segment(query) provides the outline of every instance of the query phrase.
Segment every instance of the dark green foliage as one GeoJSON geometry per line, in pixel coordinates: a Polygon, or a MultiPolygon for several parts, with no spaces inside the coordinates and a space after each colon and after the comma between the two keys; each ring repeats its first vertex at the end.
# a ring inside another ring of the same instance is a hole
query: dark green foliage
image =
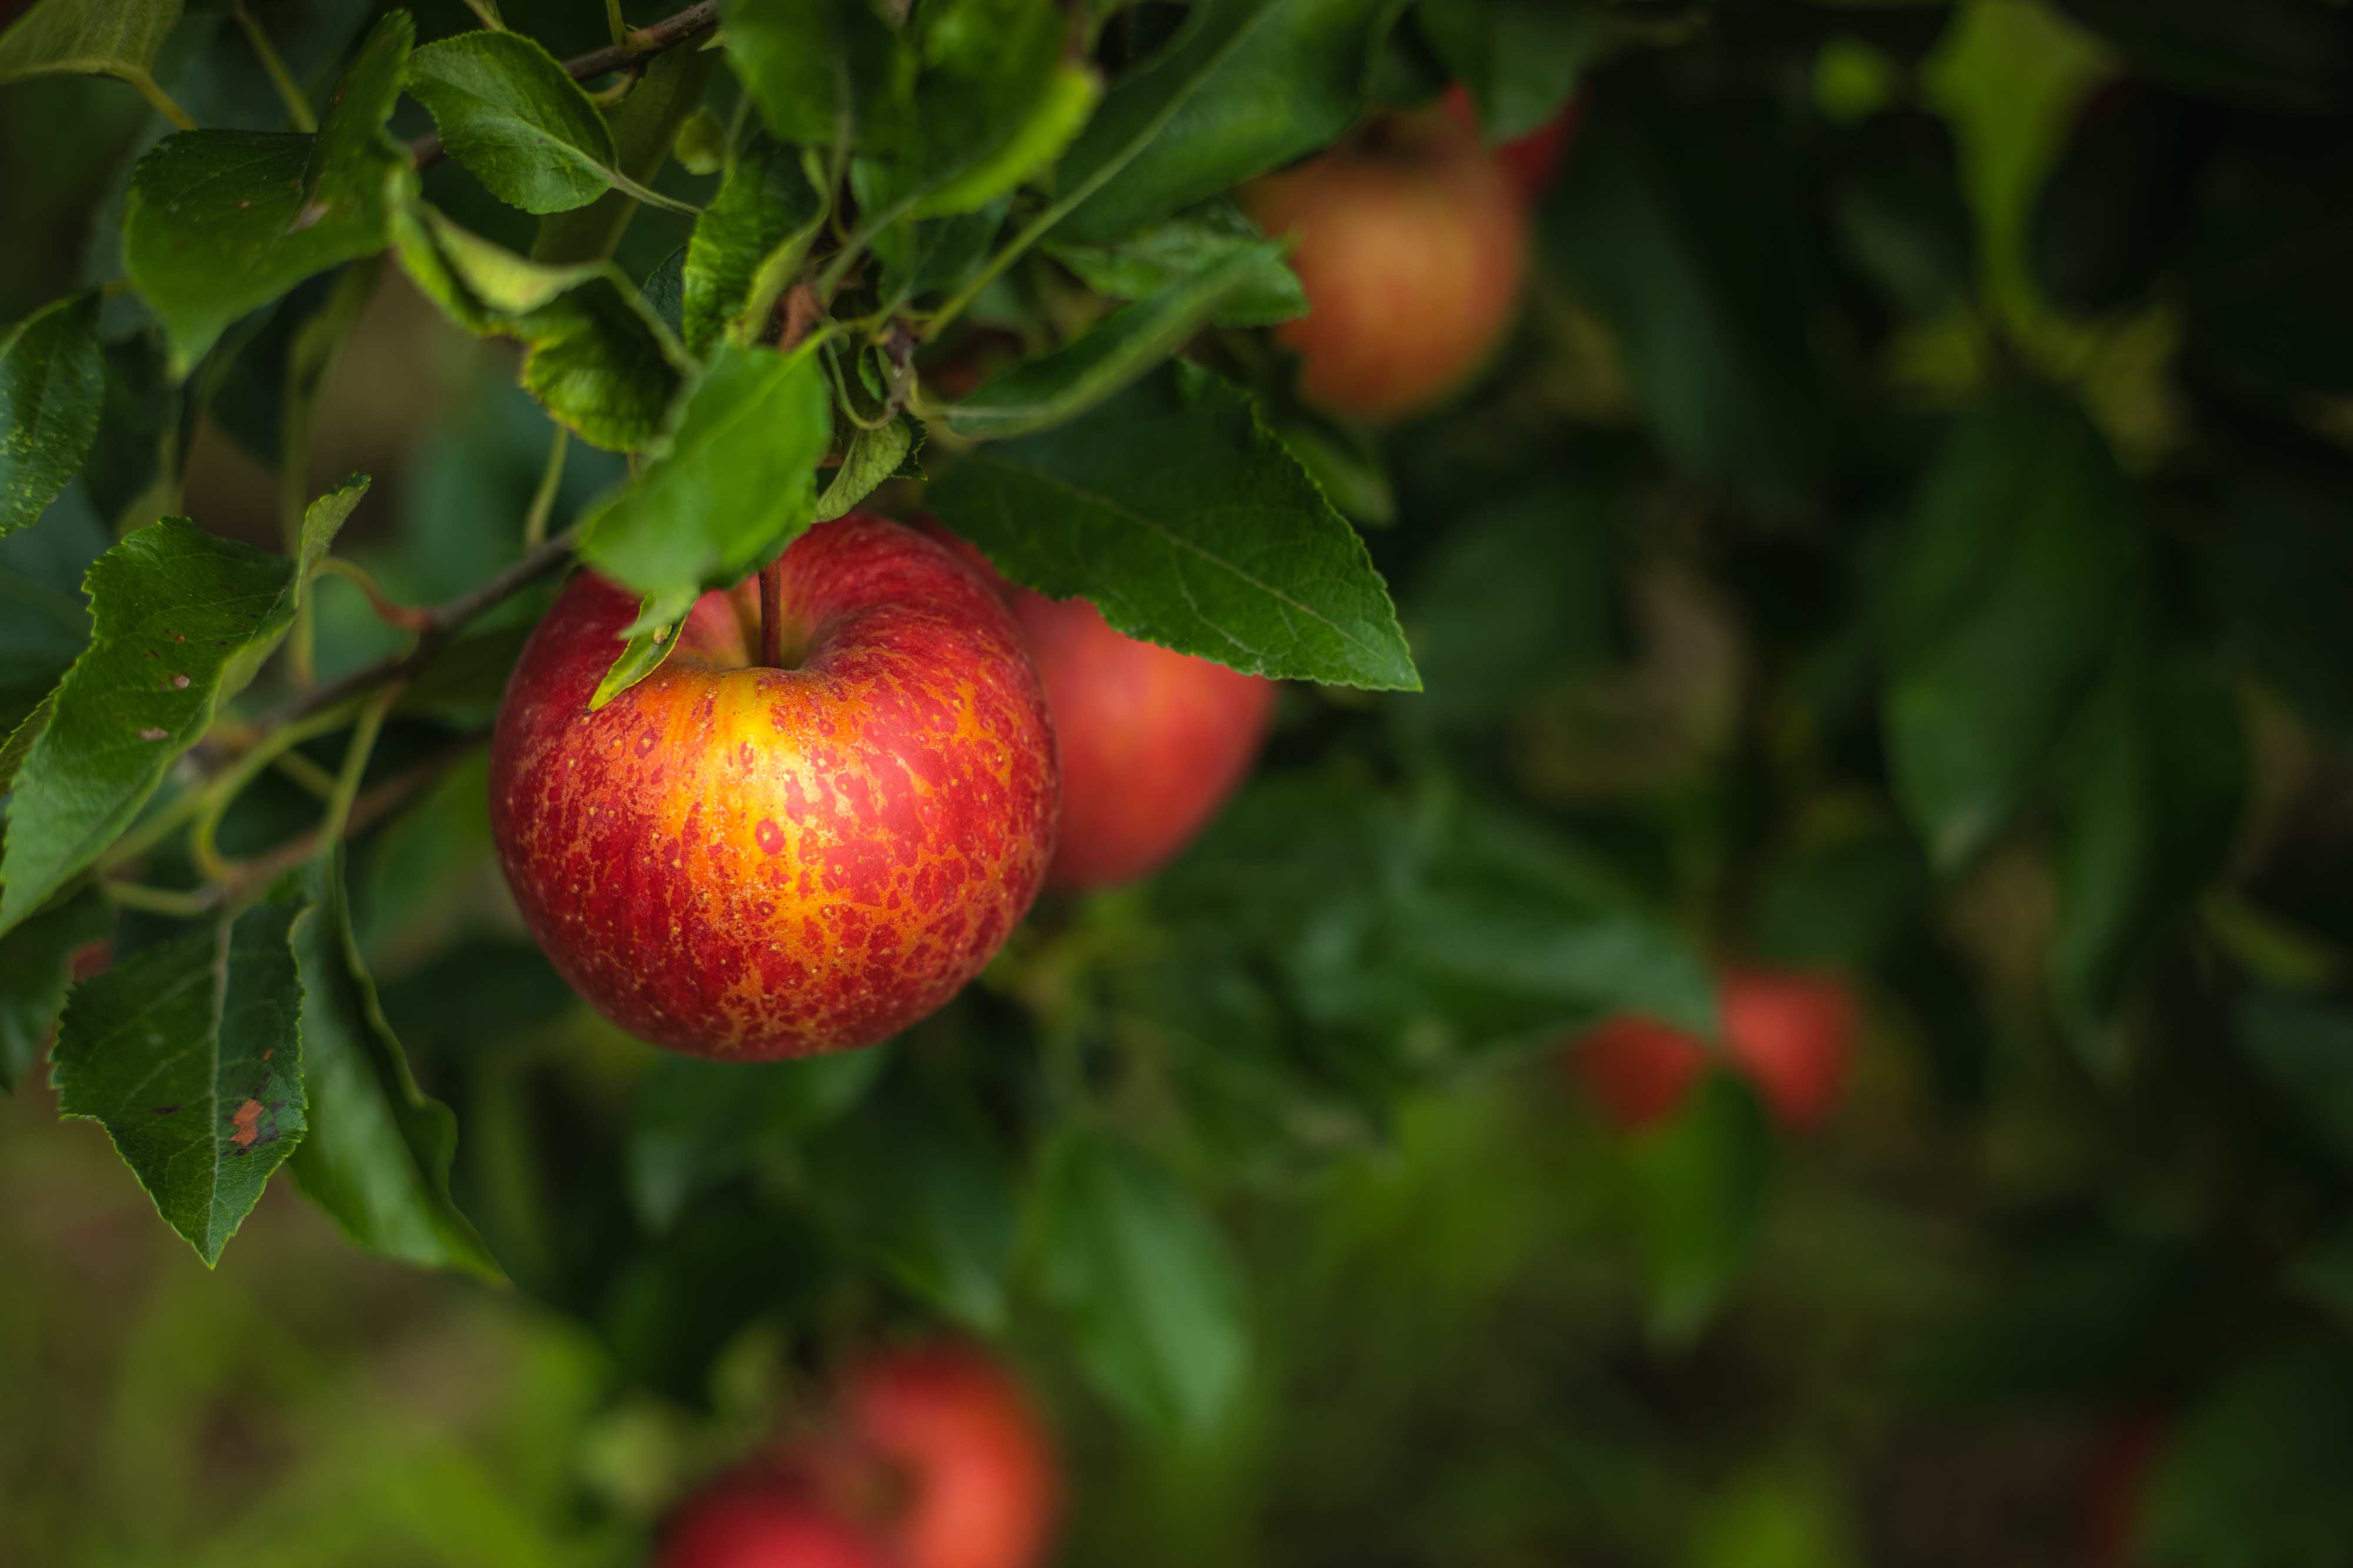
{"type": "Polygon", "coordinates": [[[2313,1568],[2343,1559],[2353,1437],[2353,10],[2332,0],[731,0],[681,21],[631,0],[622,62],[597,7],[543,1],[39,5],[0,36],[0,157],[19,232],[0,278],[0,1114],[92,1119],[53,1147],[121,1156],[113,1195],[164,1216],[221,1279],[111,1270],[101,1182],[5,1149],[27,1199],[0,1216],[11,1279],[0,1458],[37,1458],[0,1521],[9,1562],[634,1561],[679,1489],[815,1410],[828,1371],[879,1342],[961,1334],[1018,1357],[1064,1429],[1071,1564],[1667,1563],[1721,1568],[2079,1563],[2096,1433],[2121,1421],[2161,1434],[2121,1517],[2147,1563],[2313,1568]],[[1289,684],[1256,771],[1176,860],[1134,889],[1044,898],[978,983],[900,1039],[864,1053],[758,1067],[660,1057],[593,1019],[513,920],[492,855],[482,743],[520,648],[569,568],[595,568],[643,598],[604,696],[660,666],[690,606],[853,506],[940,521],[1027,589],[1091,601],[1119,632],[1289,684]],[[1377,430],[1304,409],[1276,329],[1311,308],[1289,238],[1256,231],[1241,188],[1458,83],[1490,142],[1573,121],[1558,175],[1530,198],[1534,281],[1507,342],[1450,404],[1377,430]],[[1718,980],[1731,963],[1834,975],[1864,1020],[1841,1110],[1802,1139],[1736,1070],[1718,980]],[[1584,1029],[1630,1014],[1683,1029],[1711,1067],[1656,1126],[1615,1131],[1558,1070],[1584,1029]],[[507,1415],[555,1383],[518,1488],[439,1429],[451,1383],[507,1415]],[[384,1326],[460,1301],[539,1351],[440,1363],[384,1326]],[[248,1439],[270,1397],[364,1343],[325,1423],[248,1439]],[[162,1321],[93,1389],[120,1274],[162,1321]],[[253,1371],[229,1341],[264,1346],[262,1389],[157,1414],[142,1398],[253,1371]],[[138,1507],[79,1474],[97,1407],[138,1507]],[[263,1188],[280,1162],[329,1224],[305,1230],[263,1188]],[[328,1328],[255,1316],[294,1276],[328,1328]],[[305,1464],[396,1478],[363,1509],[305,1464]],[[426,1276],[318,1263],[341,1241],[426,1276]]]}

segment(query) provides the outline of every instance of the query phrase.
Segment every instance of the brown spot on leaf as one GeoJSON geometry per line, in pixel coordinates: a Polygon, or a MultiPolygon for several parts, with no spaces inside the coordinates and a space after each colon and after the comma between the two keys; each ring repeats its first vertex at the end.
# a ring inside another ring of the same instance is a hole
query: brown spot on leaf
{"type": "Polygon", "coordinates": [[[152,742],[164,740],[167,738],[169,731],[164,728],[152,726],[143,728],[138,732],[141,740],[152,742]]]}
{"type": "Polygon", "coordinates": [[[259,1121],[263,1110],[261,1103],[256,1099],[247,1099],[232,1114],[230,1119],[233,1127],[232,1141],[241,1149],[251,1149],[259,1136],[259,1121]]]}

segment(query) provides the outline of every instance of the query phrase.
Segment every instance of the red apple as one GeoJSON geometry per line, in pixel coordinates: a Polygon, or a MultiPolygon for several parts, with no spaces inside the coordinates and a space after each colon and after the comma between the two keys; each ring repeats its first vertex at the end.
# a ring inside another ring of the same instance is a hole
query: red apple
{"type": "Polygon", "coordinates": [[[531,637],[511,679],[493,737],[491,782],[492,834],[523,919],[555,966],[597,1008],[627,1030],[669,1048],[713,1057],[770,1060],[874,1043],[934,1011],[987,963],[1033,901],[1051,857],[1058,791],[1053,735],[1042,690],[1010,615],[989,585],[936,542],[881,519],[855,514],[809,531],[781,558],[786,668],[760,666],[756,584],[704,595],[668,660],[599,711],[587,705],[637,610],[637,598],[591,573],[575,577],[531,637]]]}
{"type": "Polygon", "coordinates": [[[1571,1045],[1567,1059],[1574,1073],[1612,1124],[1629,1131],[1647,1127],[1671,1118],[1705,1069],[1711,1054],[1703,1041],[1681,1029],[1641,1016],[1623,1016],[1599,1025],[1571,1045]]]}
{"type": "Polygon", "coordinates": [[[830,1420],[818,1431],[793,1437],[773,1456],[774,1473],[841,1518],[851,1519],[886,1546],[895,1568],[1028,1568],[1040,1559],[1053,1529],[1059,1501],[1055,1463],[1045,1428],[1018,1384],[997,1363],[977,1351],[948,1342],[880,1354],[861,1363],[843,1380],[830,1420]]]}
{"type": "MultiPolygon", "coordinates": [[[[1833,977],[1736,968],[1719,977],[1719,998],[1729,1065],[1750,1080],[1779,1122],[1793,1132],[1811,1130],[1827,1117],[1841,1095],[1859,1026],[1859,1008],[1846,984],[1833,977]]],[[[1613,1123],[1629,1131],[1655,1124],[1675,1112],[1715,1054],[1704,1041],[1683,1031],[1644,1017],[1609,1020],[1588,1034],[1571,1048],[1570,1066],[1613,1123]]]]}
{"type": "Polygon", "coordinates": [[[842,1388],[841,1417],[854,1444],[887,1465],[901,1481],[895,1510],[880,1528],[906,1568],[1025,1568],[1039,1560],[1051,1533],[1059,1503],[1055,1463],[1044,1426],[1018,1384],[994,1359],[956,1345],[934,1345],[881,1355],[854,1369],[842,1388]]]}
{"type": "Polygon", "coordinates": [[[654,1568],[897,1568],[881,1547],[851,1525],[822,1510],[816,1503],[771,1478],[749,1475],[725,1478],[683,1503],[664,1530],[654,1568]]]}
{"type": "MultiPolygon", "coordinates": [[[[1536,129],[1495,144],[1494,157],[1524,200],[1533,202],[1550,185],[1572,144],[1584,113],[1584,98],[1579,94],[1536,129]]],[[[1480,131],[1477,109],[1467,89],[1458,82],[1448,88],[1442,101],[1447,111],[1473,133],[1480,131]]]]}
{"type": "Polygon", "coordinates": [[[1501,342],[1517,310],[1528,267],[1529,237],[1525,205],[1505,173],[1470,131],[1441,110],[1376,118],[1336,148],[1307,163],[1257,181],[1242,193],[1246,206],[1263,230],[1296,237],[1292,262],[1304,287],[1310,310],[1275,329],[1276,339],[1301,356],[1299,390],[1304,400],[1336,416],[1370,421],[1392,420],[1433,405],[1473,374],[1501,342]]]}
{"type": "Polygon", "coordinates": [[[1013,588],[1011,601],[1047,692],[1060,747],[1063,812],[1048,885],[1070,890],[1129,882],[1159,868],[1196,836],[1244,776],[1264,740],[1277,695],[1275,683],[1127,637],[1110,627],[1092,605],[1082,599],[1057,600],[1013,588]]]}
{"type": "Polygon", "coordinates": [[[1159,868],[1195,837],[1247,772],[1265,736],[1277,696],[1276,683],[1124,636],[1110,626],[1083,599],[1055,600],[1004,580],[976,546],[931,521],[923,525],[995,584],[1018,617],[1047,693],[1060,751],[1062,809],[1049,887],[1073,891],[1131,881],[1159,868]]]}

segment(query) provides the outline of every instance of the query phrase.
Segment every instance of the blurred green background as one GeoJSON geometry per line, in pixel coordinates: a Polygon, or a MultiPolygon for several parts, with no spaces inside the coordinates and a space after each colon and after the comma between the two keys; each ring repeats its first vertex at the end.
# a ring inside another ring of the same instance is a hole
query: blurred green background
{"type": "MultiPolygon", "coordinates": [[[[578,1007],[520,935],[490,858],[478,763],[353,851],[362,942],[423,1079],[460,1112],[460,1195],[517,1284],[498,1289],[367,1260],[280,1182],[212,1273],[161,1225],[91,1123],[61,1123],[37,1079],[0,1103],[0,1563],[624,1564],[668,1503],[812,1395],[828,1351],[877,1325],[945,1316],[997,1331],[1049,1396],[1071,1472],[1064,1563],[2019,1567],[2092,1562],[2119,1515],[2147,1562],[2324,1567],[2353,1560],[2353,430],[2352,9],[2323,0],[1748,4],[1567,6],[1615,30],[1585,73],[1583,129],[1540,213],[1537,283],[1511,351],[1457,406],[1331,458],[1398,597],[1430,689],[1422,698],[1292,690],[1258,785],[1155,888],[1044,908],[971,999],[868,1062],[826,1065],[750,1098],[617,1037],[578,1007]],[[1715,1084],[1670,1128],[1630,1140],[1601,1123],[1511,996],[1560,889],[1667,910],[1704,945],[1849,973],[1869,1010],[1852,1090],[1820,1136],[1777,1137],[1744,1089],[1715,1084]],[[1226,1237],[1148,1233],[1174,1262],[1231,1246],[1232,1317],[1172,1331],[1180,1356],[1237,1368],[1213,1420],[1124,1419],[1052,1311],[1051,1223],[1014,1205],[997,1145],[1061,1094],[1149,1134],[1226,1237]],[[1915,677],[1955,703],[1945,774],[1890,778],[1880,693],[1915,677]],[[1460,961],[1405,1003],[1382,992],[1392,920],[1460,961]],[[2083,524],[2115,491],[2147,558],[2122,565],[2083,524]],[[1481,902],[1385,905],[1382,881],[1461,876],[1481,902]],[[1991,531],[1944,563],[1912,537],[1947,513],[1991,531]],[[1936,631],[1978,636],[1977,662],[1940,668],[1936,631]]],[[[378,480],[344,537],[397,598],[442,599],[510,560],[547,439],[502,351],[461,338],[388,272],[322,395],[308,494],[361,468],[378,480]]],[[[116,83],[49,79],[0,87],[1,320],[69,288],[153,116],[116,83]]],[[[277,536],[270,439],[229,390],[191,433],[185,509],[221,532],[277,536]]],[[[192,8],[166,79],[208,125],[266,103],[219,10],[192,8]]],[[[299,73],[328,75],[363,6],[258,5],[299,73]]],[[[348,668],[395,645],[346,583],[322,583],[322,668],[348,668]]],[[[597,7],[508,5],[562,54],[601,40],[597,7]]],[[[557,521],[613,479],[619,460],[575,447],[557,521]]],[[[623,257],[641,275],[678,240],[649,213],[623,257]]],[[[30,532],[0,545],[12,584],[38,574],[30,532]]],[[[455,4],[417,7],[427,35],[465,25],[455,4]]]]}

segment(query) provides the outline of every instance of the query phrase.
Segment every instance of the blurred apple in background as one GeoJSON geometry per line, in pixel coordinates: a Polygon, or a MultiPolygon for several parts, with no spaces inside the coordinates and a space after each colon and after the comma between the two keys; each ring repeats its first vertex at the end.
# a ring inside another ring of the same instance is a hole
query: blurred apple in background
{"type": "Polygon", "coordinates": [[[1383,423],[1433,407],[1471,378],[1497,348],[1516,313],[1527,275],[1530,240],[1525,204],[1511,178],[1472,132],[1442,110],[1376,117],[1327,153],[1257,181],[1241,193],[1245,205],[1262,230],[1296,239],[1291,260],[1310,301],[1308,313],[1274,329],[1275,339],[1300,357],[1299,391],[1305,402],[1340,417],[1383,423]]]}
{"type": "Polygon", "coordinates": [[[1672,1116],[1713,1060],[1747,1078],[1784,1129],[1807,1131],[1824,1121],[1841,1096],[1860,1023],[1860,1010],[1851,988],[1834,976],[1733,968],[1718,979],[1725,1049],[1721,1053],[1700,1037],[1654,1020],[1632,1016],[1610,1020],[1589,1031],[1571,1047],[1568,1065],[1612,1123],[1626,1131],[1641,1130],[1672,1116]]]}
{"type": "Polygon", "coordinates": [[[670,1516],[654,1559],[654,1568],[894,1568],[894,1563],[875,1542],[773,1477],[748,1472],[721,1479],[688,1500],[670,1516]]]}
{"type": "Polygon", "coordinates": [[[1155,870],[1192,841],[1245,775],[1265,738],[1278,693],[1275,683],[1126,637],[1110,627],[1092,605],[1081,599],[1059,601],[1016,588],[1009,595],[1047,692],[1060,748],[1063,804],[1056,853],[1047,885],[1076,890],[1128,882],[1155,870]]]}

